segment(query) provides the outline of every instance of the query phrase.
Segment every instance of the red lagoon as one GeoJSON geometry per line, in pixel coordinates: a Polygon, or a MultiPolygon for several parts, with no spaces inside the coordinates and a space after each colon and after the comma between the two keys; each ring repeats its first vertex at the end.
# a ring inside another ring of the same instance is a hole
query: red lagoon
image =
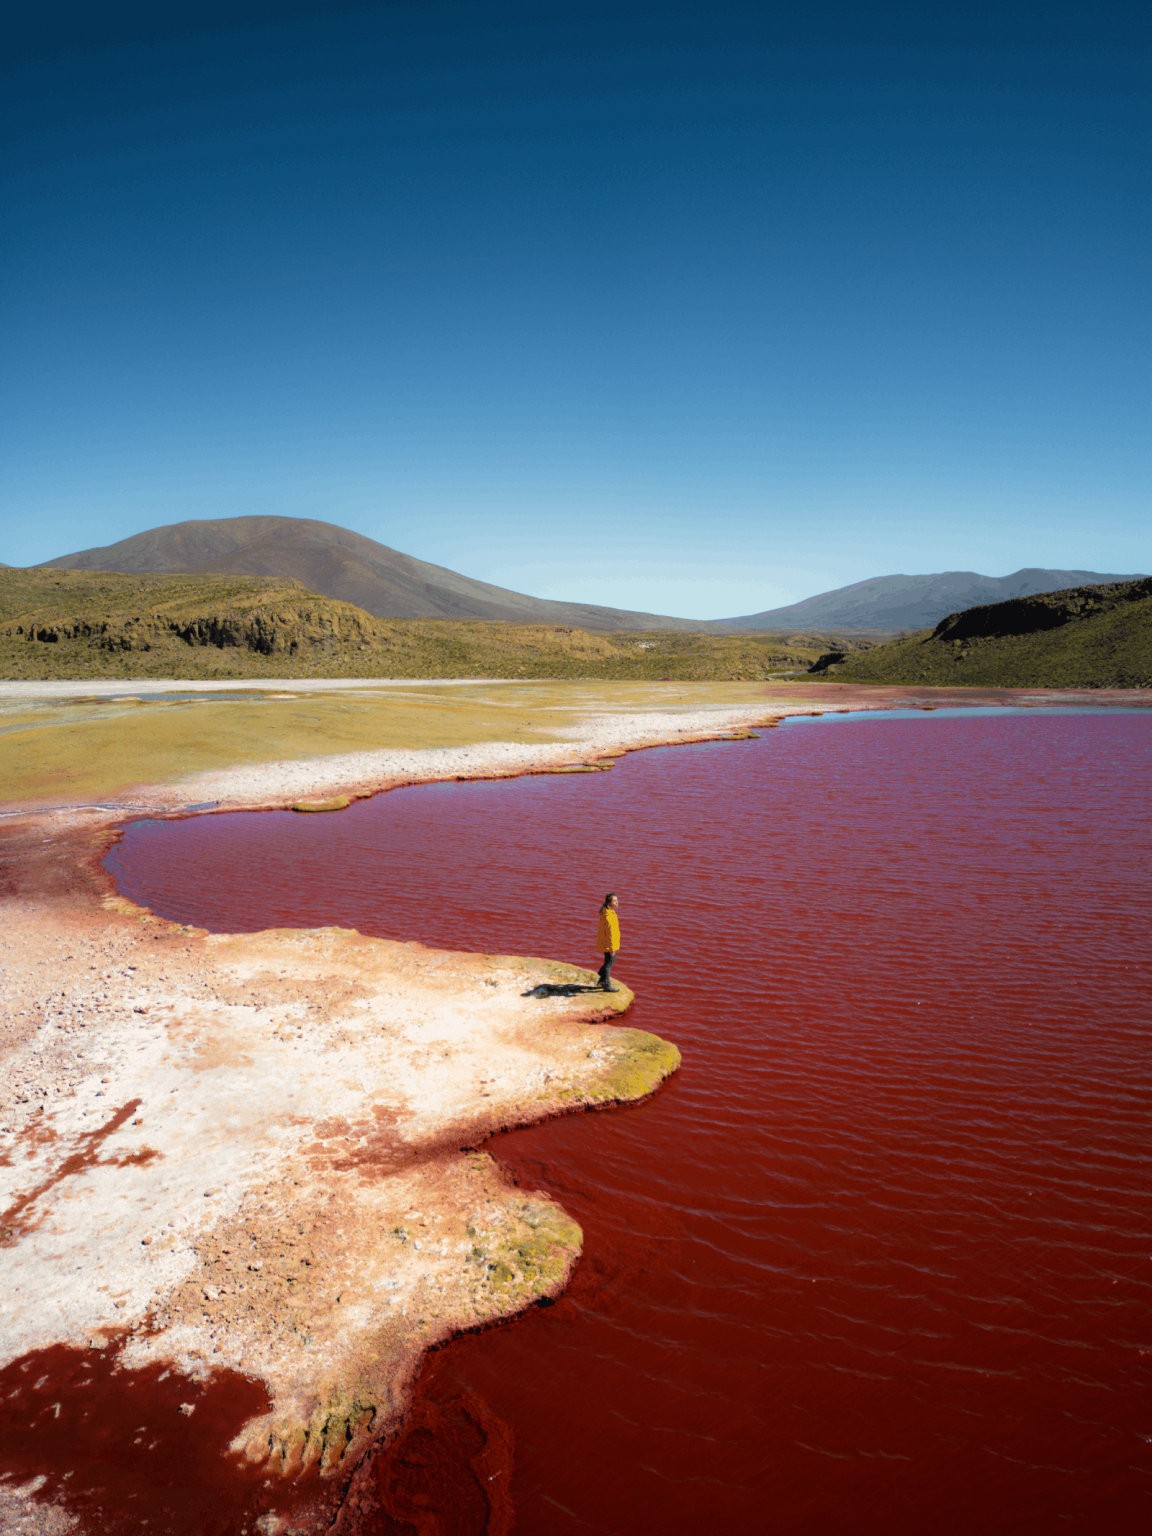
{"type": "Polygon", "coordinates": [[[585,1228],[585,1254],[563,1299],[499,1330],[460,1338],[427,1359],[408,1432],[372,1468],[385,1509],[365,1531],[585,1533],[772,1531],[798,1536],[850,1533],[1143,1533],[1152,1514],[1152,1189],[1148,1177],[1152,715],[998,710],[795,720],[755,741],[648,750],[603,775],[421,786],[380,796],[332,817],[255,813],[134,824],[108,860],[125,894],[173,918],[223,931],[329,923],[450,948],[543,955],[593,965],[596,906],[609,888],[619,891],[624,943],[617,971],[639,994],[631,1021],[682,1046],[683,1071],[647,1104],[511,1132],[490,1145],[522,1184],[550,1191],[585,1228]]]}

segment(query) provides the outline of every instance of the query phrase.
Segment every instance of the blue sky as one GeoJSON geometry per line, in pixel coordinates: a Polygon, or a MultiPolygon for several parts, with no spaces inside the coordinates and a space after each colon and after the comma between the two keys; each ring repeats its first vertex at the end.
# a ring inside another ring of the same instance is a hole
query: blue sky
{"type": "Polygon", "coordinates": [[[1149,571],[1148,35],[1131,5],[672,5],[273,5],[65,6],[48,2],[20,24],[5,76],[1,560],[23,565],[186,518],[269,512],[326,519],[473,576],[534,594],[700,617],[751,612],[879,574],[963,568],[1001,575],[1022,565],[1149,571]]]}

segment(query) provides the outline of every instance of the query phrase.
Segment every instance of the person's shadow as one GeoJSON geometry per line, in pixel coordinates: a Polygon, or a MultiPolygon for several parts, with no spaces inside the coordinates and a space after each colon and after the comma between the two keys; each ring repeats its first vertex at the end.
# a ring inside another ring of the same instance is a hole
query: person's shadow
{"type": "Polygon", "coordinates": [[[524,997],[543,998],[566,997],[602,991],[598,984],[551,984],[543,983],[521,994],[524,997]]]}

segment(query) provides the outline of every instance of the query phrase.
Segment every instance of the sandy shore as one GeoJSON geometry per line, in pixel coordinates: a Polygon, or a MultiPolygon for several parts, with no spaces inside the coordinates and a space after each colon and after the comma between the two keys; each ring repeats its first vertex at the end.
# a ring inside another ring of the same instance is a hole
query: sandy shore
{"type": "MultiPolygon", "coordinates": [[[[217,936],[165,922],[116,896],[98,862],[127,806],[175,814],[192,806],[267,806],[363,795],[404,783],[532,772],[607,771],[605,759],[649,744],[719,738],[784,716],[860,704],[827,687],[781,700],[754,689],[695,708],[665,709],[656,689],[622,709],[584,689],[563,721],[551,697],[546,740],[478,740],[235,762],[158,783],[128,783],[105,802],[10,805],[0,827],[6,882],[1,929],[0,1242],[4,1249],[0,1366],[54,1346],[115,1356],[127,1375],[162,1359],[193,1383],[222,1368],[257,1378],[267,1390],[268,1409],[249,1418],[233,1444],[265,1478],[262,1531],[284,1529],[286,1492],[311,1475],[314,1523],[330,1520],[365,1447],[395,1430],[421,1353],[453,1332],[513,1314],[561,1290],[582,1246],[580,1230],[547,1196],[510,1187],[480,1145],[494,1130],[582,1107],[634,1101],[653,1091],[680,1062],[675,1046],[620,1024],[632,995],[595,993],[593,973],[546,959],[452,954],[333,929],[217,936]]],[[[64,1529],[62,1509],[0,1492],[0,1516],[14,1529],[64,1529]]],[[[99,727],[119,732],[129,759],[138,719],[129,706],[99,727]]],[[[540,690],[520,690],[517,721],[534,725],[542,712],[540,690]]],[[[296,683],[265,686],[261,709],[307,692],[296,683]]],[[[869,708],[917,701],[871,689],[869,708]]],[[[467,737],[478,686],[470,683],[459,733],[467,737]]],[[[317,691],[362,698],[361,684],[317,691]]],[[[68,731],[70,718],[29,729],[68,731]]],[[[0,749],[19,751],[19,730],[0,749]]]]}

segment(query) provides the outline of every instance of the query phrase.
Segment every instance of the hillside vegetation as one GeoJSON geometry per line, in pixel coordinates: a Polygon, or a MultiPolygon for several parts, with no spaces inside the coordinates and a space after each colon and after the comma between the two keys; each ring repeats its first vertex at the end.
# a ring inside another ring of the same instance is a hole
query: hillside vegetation
{"type": "Polygon", "coordinates": [[[854,649],[867,641],[835,641],[826,634],[718,635],[663,631],[595,633],[568,626],[470,620],[378,619],[350,603],[323,597],[294,580],[252,576],[130,575],[44,568],[0,570],[0,667],[7,679],[342,677],[487,677],[715,680],[758,679],[786,670],[805,670],[833,644],[854,649]]]}
{"type": "Polygon", "coordinates": [[[931,686],[1131,688],[1152,688],[1152,577],[1110,584],[1085,586],[971,608],[943,619],[933,631],[923,631],[854,655],[832,651],[817,663],[813,675],[841,682],[931,686]]]}

